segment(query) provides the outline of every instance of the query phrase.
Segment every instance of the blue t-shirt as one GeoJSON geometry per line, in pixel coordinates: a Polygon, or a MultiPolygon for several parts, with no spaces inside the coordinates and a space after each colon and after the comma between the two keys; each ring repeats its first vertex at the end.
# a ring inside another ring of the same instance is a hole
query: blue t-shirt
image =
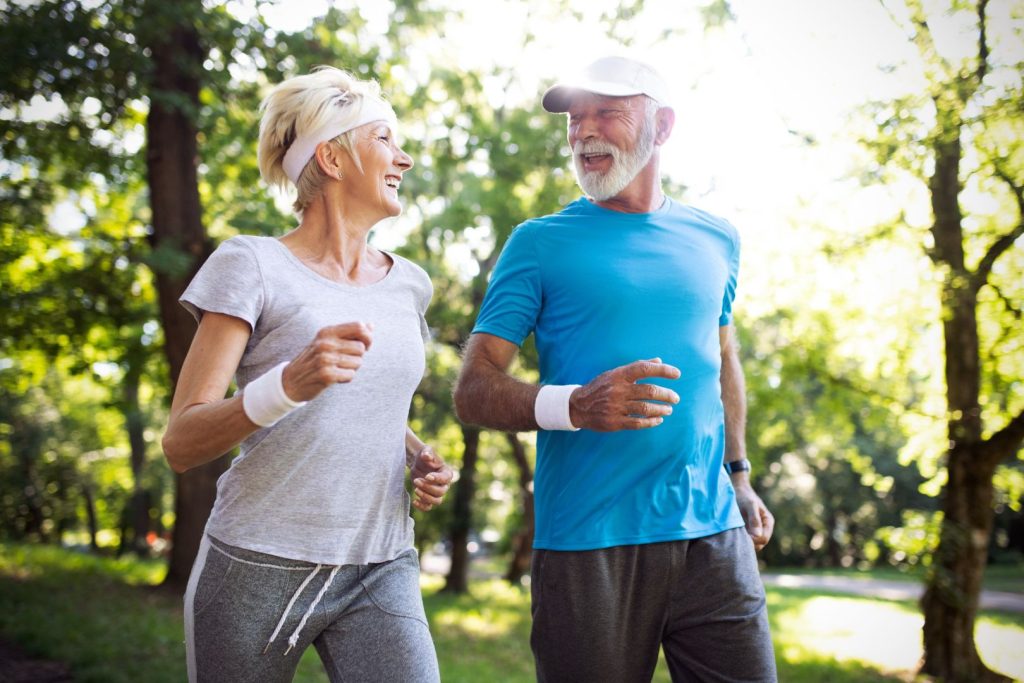
{"type": "Polygon", "coordinates": [[[719,380],[721,360],[719,327],[730,324],[740,253],[738,232],[724,220],[668,199],[654,213],[634,214],[606,210],[581,197],[559,213],[525,222],[514,230],[497,262],[473,332],[495,335],[518,345],[532,332],[536,335],[542,384],[586,384],[602,372],[636,361],[658,357],[681,370],[680,380],[649,380],[673,389],[681,399],[661,425],[649,429],[602,433],[590,431],[539,431],[535,481],[536,549],[579,550],[703,537],[743,525],[729,478],[723,469],[724,417],[719,380]]]}

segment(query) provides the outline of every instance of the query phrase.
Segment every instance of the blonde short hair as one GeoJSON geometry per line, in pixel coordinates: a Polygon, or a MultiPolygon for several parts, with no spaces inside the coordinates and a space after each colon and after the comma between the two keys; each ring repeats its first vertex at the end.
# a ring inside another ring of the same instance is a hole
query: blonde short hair
{"type": "MultiPolygon", "coordinates": [[[[342,126],[359,115],[363,98],[372,98],[384,102],[378,84],[373,80],[362,81],[342,69],[322,65],[310,73],[288,79],[275,86],[259,105],[262,116],[259,135],[258,162],[262,177],[269,184],[284,188],[290,181],[283,167],[283,159],[290,146],[300,136],[317,130],[333,120],[342,126]]],[[[321,170],[314,157],[309,160],[295,181],[297,197],[292,207],[300,213],[318,196],[329,177],[321,170]]],[[[362,170],[351,130],[341,134],[332,140],[350,155],[358,169],[362,170]]]]}

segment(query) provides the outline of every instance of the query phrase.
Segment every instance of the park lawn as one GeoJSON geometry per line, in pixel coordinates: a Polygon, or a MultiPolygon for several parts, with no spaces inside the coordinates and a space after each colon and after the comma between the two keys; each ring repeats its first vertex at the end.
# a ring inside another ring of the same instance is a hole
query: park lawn
{"type": "MultiPolygon", "coordinates": [[[[164,562],[101,558],[53,547],[0,544],[0,635],[38,657],[68,662],[78,683],[136,681],[179,683],[185,679],[180,598],[153,588],[164,572],[164,562]]],[[[767,592],[780,676],[786,683],[908,681],[920,652],[921,617],[913,604],[802,590],[772,588],[767,592]]],[[[529,643],[529,592],[494,579],[474,581],[469,595],[455,596],[439,592],[442,580],[435,576],[423,576],[425,602],[445,682],[525,682],[534,680],[529,643]]],[[[1017,678],[1024,679],[1024,665],[1019,654],[1024,648],[1024,616],[985,613],[979,621],[978,638],[980,653],[989,664],[1017,678]]],[[[295,681],[302,683],[327,682],[312,648],[304,657],[295,681]]],[[[654,680],[670,680],[662,661],[654,680]]]]}

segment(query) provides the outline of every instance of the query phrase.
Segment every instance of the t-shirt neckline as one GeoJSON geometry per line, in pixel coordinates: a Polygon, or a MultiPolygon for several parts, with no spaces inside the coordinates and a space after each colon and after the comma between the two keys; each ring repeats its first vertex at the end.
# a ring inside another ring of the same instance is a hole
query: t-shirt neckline
{"type": "Polygon", "coordinates": [[[391,252],[382,249],[378,249],[390,258],[392,262],[390,269],[380,280],[364,285],[356,285],[335,281],[318,273],[307,265],[276,237],[267,237],[272,240],[283,253],[286,259],[301,272],[320,283],[348,290],[364,291],[381,286],[390,281],[393,274],[399,266],[399,258],[391,252]]]}
{"type": "Polygon", "coordinates": [[[653,211],[649,212],[637,213],[618,211],[600,206],[588,197],[583,196],[578,200],[587,210],[597,213],[632,220],[644,220],[663,215],[669,213],[672,205],[672,199],[667,195],[663,195],[663,200],[660,206],[653,211]]]}

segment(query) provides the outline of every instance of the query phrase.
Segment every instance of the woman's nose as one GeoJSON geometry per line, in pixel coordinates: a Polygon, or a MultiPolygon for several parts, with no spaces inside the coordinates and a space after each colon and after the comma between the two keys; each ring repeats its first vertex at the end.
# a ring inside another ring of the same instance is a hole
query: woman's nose
{"type": "Polygon", "coordinates": [[[412,157],[402,150],[398,148],[398,153],[394,164],[403,170],[403,172],[408,170],[414,166],[412,157]]]}

